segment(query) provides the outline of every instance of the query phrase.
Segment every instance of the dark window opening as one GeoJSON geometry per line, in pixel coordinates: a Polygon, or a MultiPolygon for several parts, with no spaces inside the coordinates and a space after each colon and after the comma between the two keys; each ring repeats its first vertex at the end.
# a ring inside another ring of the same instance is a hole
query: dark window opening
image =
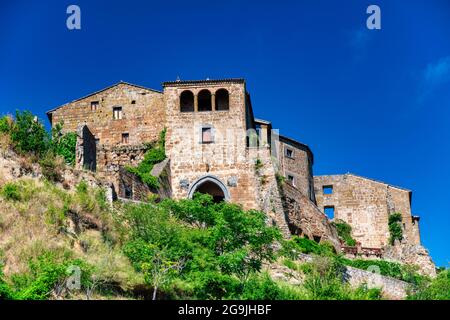
{"type": "Polygon", "coordinates": [[[321,237],[319,236],[314,235],[313,238],[316,243],[320,243],[321,239],[321,237]]]}
{"type": "Polygon", "coordinates": [[[291,149],[287,148],[286,147],[285,152],[286,157],[291,158],[293,158],[294,154],[294,151],[291,149]]]}
{"type": "Polygon", "coordinates": [[[288,182],[292,185],[294,185],[295,181],[295,177],[293,175],[289,175],[288,173],[287,178],[288,182]]]}
{"type": "Polygon", "coordinates": [[[329,185],[327,186],[323,186],[323,194],[332,194],[333,192],[333,186],[329,185]]]}
{"type": "Polygon", "coordinates": [[[229,94],[227,90],[225,89],[219,89],[215,94],[215,98],[216,110],[221,111],[225,110],[229,110],[229,94]]]}
{"type": "Polygon", "coordinates": [[[335,210],[334,206],[328,206],[324,207],[324,212],[329,219],[334,219],[334,216],[335,210]]]}
{"type": "Polygon", "coordinates": [[[212,110],[211,95],[210,91],[209,91],[205,89],[203,90],[201,90],[198,94],[198,111],[210,111],[212,110]]]}
{"type": "Polygon", "coordinates": [[[131,103],[132,104],[136,104],[136,100],[132,100],[131,103]]]}
{"type": "Polygon", "coordinates": [[[99,105],[99,101],[92,101],[91,104],[91,111],[97,111],[99,105]]]}
{"type": "Polygon", "coordinates": [[[114,120],[118,120],[122,119],[123,115],[122,114],[122,107],[114,107],[113,110],[113,116],[114,120]]]}
{"type": "Polygon", "coordinates": [[[124,195],[126,199],[132,199],[133,195],[132,188],[130,186],[126,185],[124,187],[124,195]]]}
{"type": "Polygon", "coordinates": [[[186,90],[188,91],[183,91],[180,96],[180,111],[183,112],[193,112],[194,110],[194,94],[190,91],[186,90]]]}
{"type": "Polygon", "coordinates": [[[129,142],[129,133],[123,133],[122,136],[122,143],[124,144],[128,144],[129,142]]]}

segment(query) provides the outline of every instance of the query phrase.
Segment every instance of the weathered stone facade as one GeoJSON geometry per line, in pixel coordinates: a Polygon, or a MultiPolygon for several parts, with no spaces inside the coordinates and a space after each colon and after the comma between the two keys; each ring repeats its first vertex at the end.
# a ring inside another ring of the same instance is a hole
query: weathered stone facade
{"type": "Polygon", "coordinates": [[[313,177],[313,154],[308,146],[282,135],[273,129],[270,122],[254,118],[252,104],[243,79],[224,79],[218,80],[177,81],[163,83],[163,92],[122,82],[47,112],[52,125],[64,121],[64,130],[78,132],[77,155],[77,167],[96,171],[99,177],[112,183],[121,196],[131,194],[132,200],[144,200],[146,191],[177,199],[192,197],[195,192],[210,193],[216,201],[224,200],[241,204],[245,209],[259,209],[267,213],[269,223],[277,225],[286,237],[293,233],[319,241],[328,240],[339,250],[341,246],[335,227],[323,212],[325,206],[335,206],[335,217],[348,222],[353,228],[353,236],[366,248],[381,248],[387,245],[389,235],[387,221],[389,213],[401,211],[404,225],[405,243],[416,245],[420,244],[418,217],[411,217],[411,191],[352,175],[313,177]],[[149,143],[157,140],[163,128],[167,129],[165,142],[167,159],[163,170],[151,173],[160,178],[162,173],[166,185],[162,191],[148,190],[126,172],[123,167],[138,165],[143,159],[149,143]],[[322,187],[333,185],[333,194],[323,195],[322,187]]]}

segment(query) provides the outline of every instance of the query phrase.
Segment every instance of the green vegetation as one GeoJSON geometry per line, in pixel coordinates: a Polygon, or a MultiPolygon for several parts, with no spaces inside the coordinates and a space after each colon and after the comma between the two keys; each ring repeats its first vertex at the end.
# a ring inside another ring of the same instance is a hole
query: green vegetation
{"type": "Polygon", "coordinates": [[[52,140],[51,149],[55,155],[61,156],[65,161],[68,165],[75,166],[75,151],[76,147],[77,135],[75,132],[68,132],[64,134],[62,133],[63,127],[63,123],[58,123],[52,130],[52,140]]]}
{"type": "Polygon", "coordinates": [[[393,213],[389,216],[388,225],[390,234],[390,238],[389,240],[391,245],[395,244],[395,240],[397,240],[401,241],[403,238],[402,228],[401,221],[402,223],[402,218],[401,213],[393,213]]]}
{"type": "Polygon", "coordinates": [[[1,194],[6,200],[13,201],[20,201],[21,199],[21,194],[19,185],[12,183],[6,183],[1,189],[1,194]]]}
{"type": "Polygon", "coordinates": [[[337,230],[339,238],[343,240],[344,241],[346,245],[351,247],[356,246],[356,241],[351,235],[351,233],[352,229],[350,225],[345,222],[341,220],[340,220],[333,222],[337,230]]]}
{"type": "Polygon", "coordinates": [[[159,141],[155,144],[150,146],[149,150],[146,153],[142,162],[136,167],[128,167],[126,168],[129,172],[134,174],[140,178],[142,182],[143,182],[153,189],[157,189],[159,186],[158,178],[152,175],[151,172],[155,164],[162,162],[166,158],[165,149],[165,142],[166,128],[160,134],[159,141]]]}
{"type": "Polygon", "coordinates": [[[16,151],[23,154],[26,153],[30,153],[39,156],[43,155],[48,150],[49,142],[49,137],[47,132],[41,122],[31,112],[27,111],[22,112],[16,111],[15,121],[12,125],[10,132],[10,136],[16,151]]]}
{"type": "Polygon", "coordinates": [[[4,117],[0,117],[0,133],[6,134],[10,132],[11,128],[12,120],[9,116],[2,116],[4,117]]]}
{"type": "Polygon", "coordinates": [[[424,281],[417,287],[411,291],[408,295],[407,300],[450,300],[450,269],[445,269],[447,270],[440,271],[435,279],[424,281]]]}

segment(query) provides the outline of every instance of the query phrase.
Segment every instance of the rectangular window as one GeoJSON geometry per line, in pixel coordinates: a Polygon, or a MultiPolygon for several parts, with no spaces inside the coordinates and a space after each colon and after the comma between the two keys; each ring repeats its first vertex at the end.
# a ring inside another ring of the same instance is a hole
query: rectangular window
{"type": "Polygon", "coordinates": [[[323,186],[323,194],[332,194],[333,192],[333,186],[329,185],[327,186],[323,186]]]}
{"type": "Polygon", "coordinates": [[[334,219],[334,214],[335,210],[334,206],[328,206],[324,207],[324,212],[329,219],[334,219]]]}
{"type": "Polygon", "coordinates": [[[122,143],[124,144],[128,144],[129,142],[129,133],[123,133],[122,136],[122,143]]]}
{"type": "Polygon", "coordinates": [[[212,143],[213,141],[212,128],[208,127],[200,129],[202,130],[201,142],[204,143],[212,143]]]}
{"type": "Polygon", "coordinates": [[[113,116],[114,120],[118,120],[122,119],[122,107],[114,107],[113,110],[113,116]]]}
{"type": "Polygon", "coordinates": [[[292,175],[288,174],[287,177],[288,182],[292,185],[295,186],[295,177],[292,175]]]}
{"type": "Polygon", "coordinates": [[[294,154],[294,153],[293,149],[287,148],[286,147],[285,152],[286,157],[291,158],[293,158],[294,154]]]}
{"type": "Polygon", "coordinates": [[[92,101],[91,104],[91,111],[97,111],[99,105],[99,101],[92,101]]]}

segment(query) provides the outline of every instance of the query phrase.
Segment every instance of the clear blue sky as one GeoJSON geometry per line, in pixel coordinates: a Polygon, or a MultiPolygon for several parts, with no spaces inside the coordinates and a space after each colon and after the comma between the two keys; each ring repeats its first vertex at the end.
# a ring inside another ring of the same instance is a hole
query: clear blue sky
{"type": "Polygon", "coordinates": [[[450,257],[450,4],[447,0],[424,1],[233,1],[122,1],[114,4],[110,1],[14,1],[2,0],[0,4],[0,113],[12,112],[16,109],[28,109],[45,119],[44,111],[122,80],[158,89],[162,81],[212,78],[246,77],[256,116],[269,120],[285,134],[308,144],[315,154],[314,174],[326,174],[351,172],[413,189],[413,213],[421,216],[422,239],[438,265],[448,265],[450,257]],[[70,32],[66,27],[66,7],[71,4],[80,5],[82,14],[82,30],[70,32]],[[381,6],[382,30],[372,32],[366,28],[366,8],[370,3],[381,6]]]}

